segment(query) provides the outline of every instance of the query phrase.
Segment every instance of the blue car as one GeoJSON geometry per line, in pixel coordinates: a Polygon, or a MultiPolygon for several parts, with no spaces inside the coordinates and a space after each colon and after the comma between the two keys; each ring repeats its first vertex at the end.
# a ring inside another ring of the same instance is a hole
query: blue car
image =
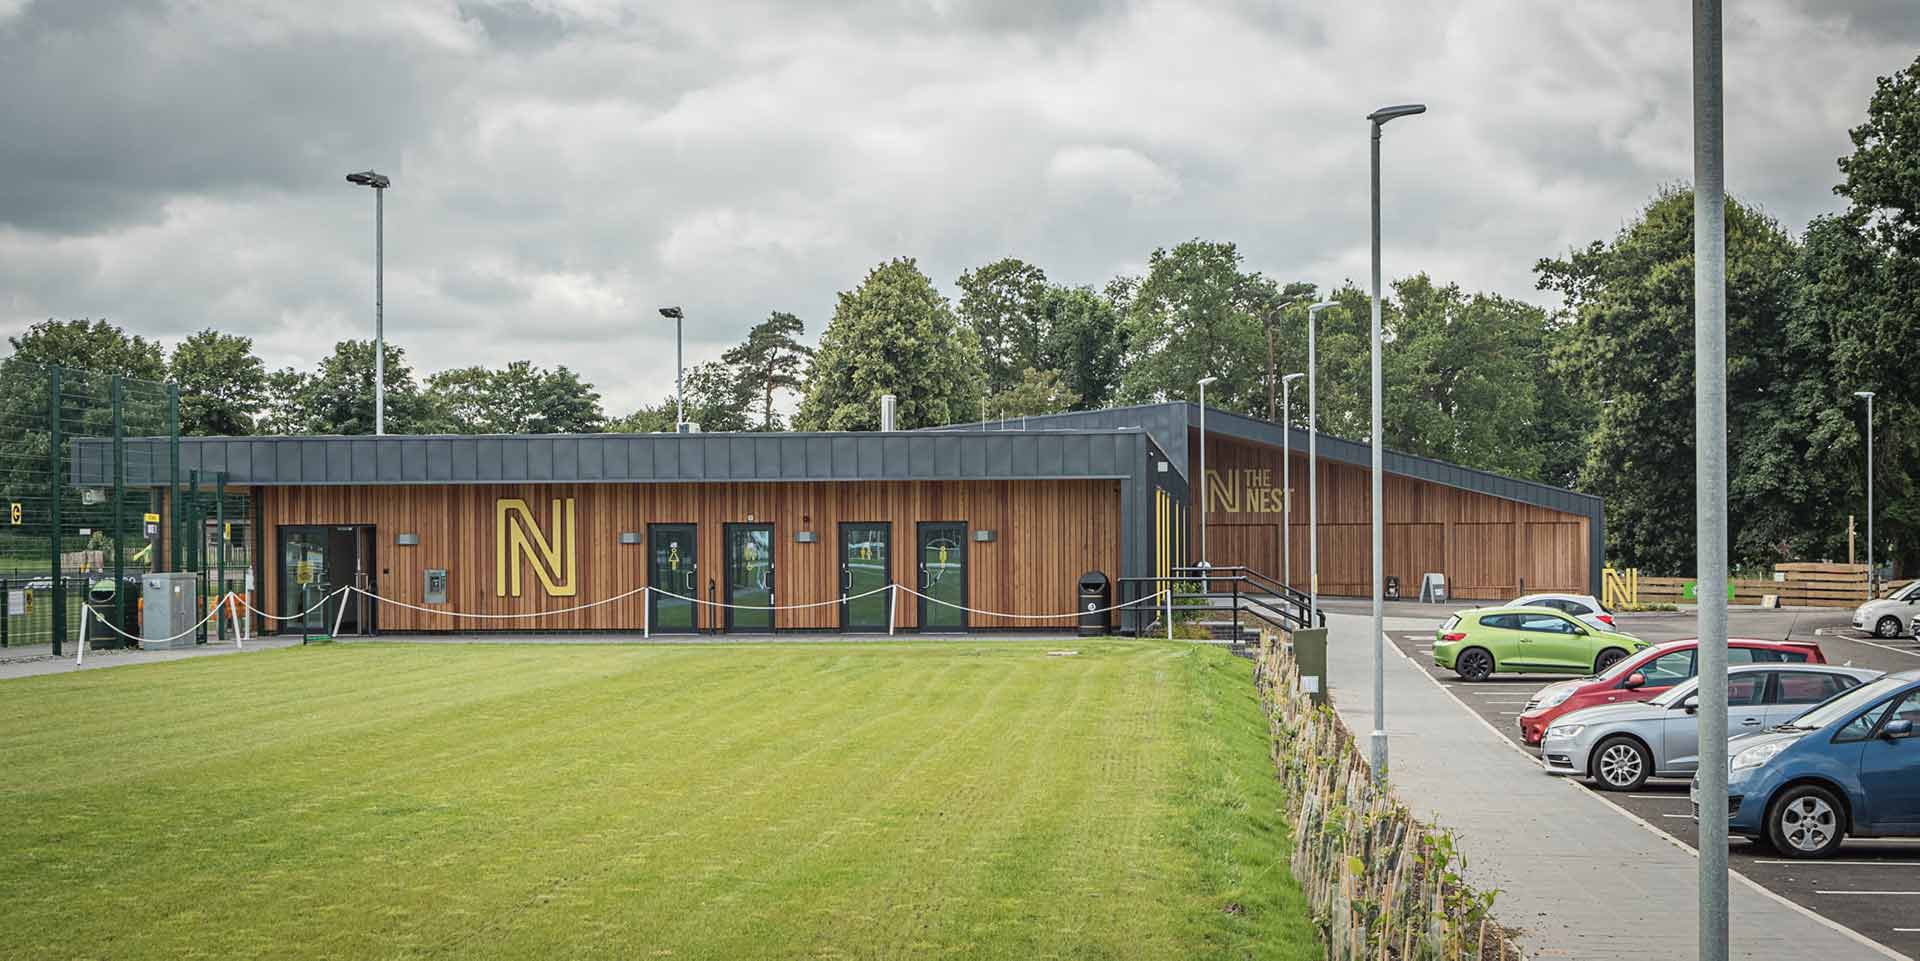
{"type": "MultiPolygon", "coordinates": [[[[1796,858],[1820,858],[1832,854],[1845,837],[1920,837],[1920,740],[1914,737],[1914,725],[1920,721],[1920,670],[1910,670],[1881,677],[1836,696],[1763,733],[1736,738],[1729,743],[1729,832],[1767,843],[1782,854],[1796,858]]],[[[1698,778],[1693,784],[1694,813],[1698,816],[1698,778]]]]}

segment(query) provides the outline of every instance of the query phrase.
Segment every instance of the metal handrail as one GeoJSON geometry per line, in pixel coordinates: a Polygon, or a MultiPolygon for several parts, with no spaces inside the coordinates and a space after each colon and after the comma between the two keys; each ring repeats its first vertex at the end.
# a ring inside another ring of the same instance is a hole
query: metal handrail
{"type": "MultiPolygon", "coordinates": [[[[1124,596],[1131,584],[1157,592],[1165,588],[1176,602],[1183,599],[1229,599],[1237,634],[1240,613],[1251,605],[1258,609],[1248,611],[1255,616],[1291,629],[1325,626],[1325,613],[1314,608],[1311,597],[1245,566],[1215,567],[1184,566],[1172,568],[1170,574],[1124,577],[1114,579],[1124,596]],[[1180,590],[1177,585],[1200,581],[1202,590],[1180,590]],[[1214,590],[1221,585],[1228,590],[1214,590]],[[1256,590],[1244,590],[1248,585],[1256,590]]],[[[1141,611],[1133,612],[1135,635],[1139,634],[1141,611]]],[[[1136,589],[1131,593],[1147,597],[1148,590],[1136,589]]]]}

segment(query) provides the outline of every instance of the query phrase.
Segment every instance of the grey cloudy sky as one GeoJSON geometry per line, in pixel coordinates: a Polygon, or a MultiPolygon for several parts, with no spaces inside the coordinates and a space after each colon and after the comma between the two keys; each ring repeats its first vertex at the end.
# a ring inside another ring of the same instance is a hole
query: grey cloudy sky
{"type": "MultiPolygon", "coordinates": [[[[713,357],[772,309],[794,310],[817,336],[835,300],[879,260],[909,254],[950,293],[958,272],[1008,254],[1037,262],[1057,281],[1094,284],[1141,267],[1152,249],[1196,236],[1238,242],[1253,267],[1281,278],[1335,283],[1367,272],[1366,112],[1379,104],[1422,99],[1432,112],[1387,128],[1387,273],[1416,272],[1533,300],[1531,263],[1616,231],[1658,187],[1690,175],[1689,4],[1680,0],[1450,0],[1292,3],[726,0],[0,0],[0,335],[48,317],[104,317],[169,342],[207,324],[253,336],[268,364],[309,366],[339,338],[371,336],[372,199],[342,174],[370,166],[395,178],[387,200],[387,329],[422,370],[523,358],[577,368],[600,386],[616,415],[671,388],[672,335],[655,306],[686,305],[690,362],[713,357]]],[[[1916,0],[1741,0],[1727,5],[1728,186],[1795,229],[1838,204],[1830,188],[1876,77],[1901,69],[1920,48],[1916,0]]]]}

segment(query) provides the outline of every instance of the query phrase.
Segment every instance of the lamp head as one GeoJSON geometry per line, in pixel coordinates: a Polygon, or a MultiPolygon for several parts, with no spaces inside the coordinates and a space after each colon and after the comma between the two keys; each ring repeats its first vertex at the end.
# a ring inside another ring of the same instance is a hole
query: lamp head
{"type": "Polygon", "coordinates": [[[683,318],[683,314],[682,309],[678,306],[659,307],[659,314],[665,318],[678,320],[683,318]]]}
{"type": "Polygon", "coordinates": [[[1338,306],[1338,303],[1333,301],[1321,301],[1308,306],[1309,316],[1315,315],[1321,311],[1333,307],[1338,306]]]}
{"type": "Polygon", "coordinates": [[[1305,377],[1304,371],[1287,374],[1282,377],[1282,383],[1285,384],[1301,378],[1305,377]]]}
{"type": "Polygon", "coordinates": [[[384,189],[390,186],[390,178],[371,170],[347,174],[345,179],[350,183],[358,185],[371,187],[377,189],[384,189]]]}
{"type": "Polygon", "coordinates": [[[1198,385],[1204,387],[1217,381],[1219,377],[1215,376],[1208,376],[1198,380],[1198,385]]]}
{"type": "Polygon", "coordinates": [[[1425,112],[1427,108],[1424,104],[1404,104],[1379,108],[1368,115],[1368,119],[1376,125],[1384,125],[1391,120],[1401,117],[1421,114],[1425,112]]]}
{"type": "Polygon", "coordinates": [[[1855,391],[1853,396],[1870,399],[1875,396],[1875,392],[1871,391],[1855,391]]]}

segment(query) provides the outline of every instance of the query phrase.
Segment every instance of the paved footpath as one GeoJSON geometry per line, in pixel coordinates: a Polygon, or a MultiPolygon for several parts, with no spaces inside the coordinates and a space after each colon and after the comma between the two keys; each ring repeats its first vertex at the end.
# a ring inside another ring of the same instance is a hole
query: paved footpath
{"type": "Polygon", "coordinates": [[[181,650],[159,651],[143,651],[132,649],[88,650],[82,665],[76,665],[71,643],[62,656],[53,656],[49,645],[0,649],[0,680],[22,677],[96,670],[133,664],[145,664],[209,656],[247,653],[299,645],[300,639],[296,636],[291,638],[267,637],[246,640],[242,649],[236,649],[232,641],[212,642],[181,650]]]}
{"type": "MultiPolygon", "coordinates": [[[[1500,922],[1520,929],[1529,957],[1542,959],[1697,958],[1697,863],[1693,852],[1643,826],[1575,783],[1544,774],[1537,763],[1452,699],[1433,679],[1389,643],[1384,646],[1390,777],[1399,796],[1425,821],[1454,830],[1467,861],[1466,874],[1477,887],[1499,889],[1494,911],[1500,922]]],[[[1829,924],[1734,878],[1730,885],[1731,958],[1755,961],[1876,961],[1903,956],[1829,924]]],[[[1339,713],[1364,746],[1372,721],[1370,618],[1329,613],[1329,689],[1339,713]]],[[[1432,630],[1433,619],[1387,618],[1387,630],[1432,630]]]]}

